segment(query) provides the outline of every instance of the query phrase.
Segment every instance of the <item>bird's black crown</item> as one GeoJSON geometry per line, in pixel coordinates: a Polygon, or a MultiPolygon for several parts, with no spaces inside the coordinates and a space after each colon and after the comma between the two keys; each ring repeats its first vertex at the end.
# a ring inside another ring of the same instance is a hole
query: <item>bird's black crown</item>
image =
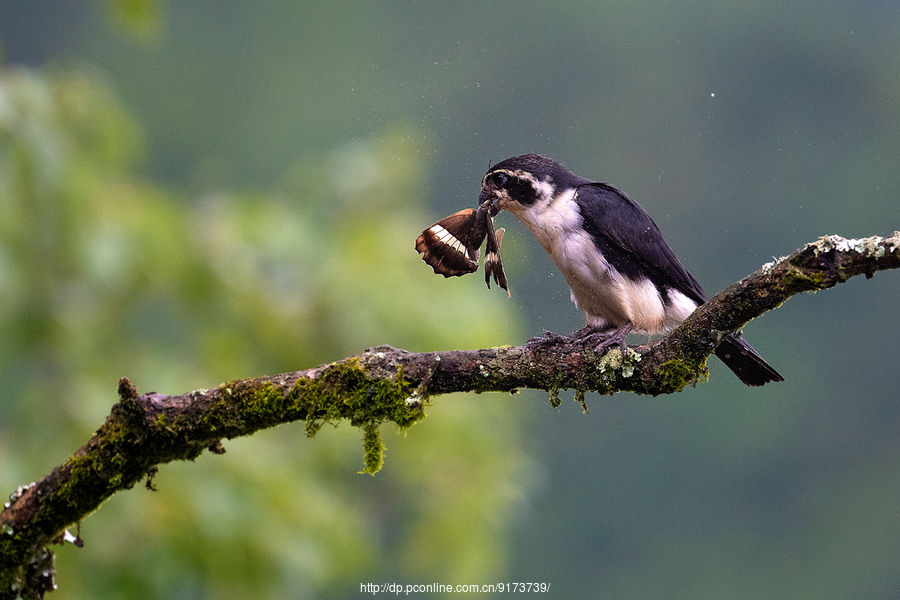
{"type": "Polygon", "coordinates": [[[554,191],[583,184],[589,181],[572,173],[561,163],[536,154],[526,154],[504,160],[491,167],[483,179],[482,188],[489,191],[505,190],[511,198],[524,205],[532,204],[540,197],[539,184],[549,185],[554,191]]]}

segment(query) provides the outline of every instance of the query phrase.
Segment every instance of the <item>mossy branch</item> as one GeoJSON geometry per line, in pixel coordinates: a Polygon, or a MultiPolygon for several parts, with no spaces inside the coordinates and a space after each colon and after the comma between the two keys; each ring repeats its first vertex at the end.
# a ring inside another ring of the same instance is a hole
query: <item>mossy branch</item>
{"type": "Polygon", "coordinates": [[[796,294],[830,288],[854,276],[900,267],[900,231],[890,236],[851,240],[830,235],[774,262],[715,295],[667,337],[651,347],[630,348],[625,361],[617,349],[601,357],[573,342],[535,349],[521,346],[474,350],[414,353],[383,345],[338,362],[303,371],[226,383],[213,389],[199,390],[178,396],[149,393],[141,395],[126,378],[118,386],[119,401],[91,440],[39,482],[18,488],[0,515],[0,598],[36,597],[53,588],[53,555],[46,546],[62,540],[67,528],[81,521],[113,493],[130,488],[145,478],[149,488],[159,465],[175,460],[193,460],[204,451],[225,452],[220,442],[288,422],[303,421],[310,438],[326,423],[348,420],[363,431],[365,473],[378,472],[383,459],[379,425],[389,421],[404,429],[424,417],[423,406],[430,396],[452,392],[514,392],[520,388],[542,389],[555,398],[560,389],[575,389],[579,399],[588,391],[606,394],[623,391],[654,395],[676,392],[707,377],[705,362],[723,335],[737,329],[796,294]]]}

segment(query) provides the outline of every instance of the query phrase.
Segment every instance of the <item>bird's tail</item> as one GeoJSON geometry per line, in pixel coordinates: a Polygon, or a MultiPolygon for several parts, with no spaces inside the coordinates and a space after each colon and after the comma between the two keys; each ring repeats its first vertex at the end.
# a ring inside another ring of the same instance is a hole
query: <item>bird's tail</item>
{"type": "Polygon", "coordinates": [[[784,381],[783,377],[768,364],[755,349],[738,334],[730,334],[724,338],[715,351],[716,356],[745,384],[751,386],[761,386],[772,381],[784,381]]]}

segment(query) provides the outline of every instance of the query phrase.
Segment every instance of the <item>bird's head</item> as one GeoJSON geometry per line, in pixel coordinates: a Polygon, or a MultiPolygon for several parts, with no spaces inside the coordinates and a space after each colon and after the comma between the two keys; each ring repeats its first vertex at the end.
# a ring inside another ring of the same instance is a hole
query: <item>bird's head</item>
{"type": "Polygon", "coordinates": [[[548,158],[534,154],[526,154],[501,161],[489,169],[482,181],[479,204],[495,203],[499,209],[507,210],[517,216],[530,209],[539,209],[549,204],[560,190],[573,187],[587,181],[571,173],[561,164],[548,158]]]}

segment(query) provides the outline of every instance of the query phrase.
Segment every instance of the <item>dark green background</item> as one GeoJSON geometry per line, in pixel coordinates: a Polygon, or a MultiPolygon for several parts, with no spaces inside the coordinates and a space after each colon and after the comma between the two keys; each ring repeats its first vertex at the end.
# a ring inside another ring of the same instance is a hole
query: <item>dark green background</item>
{"type": "MultiPolygon", "coordinates": [[[[710,294],[822,235],[887,235],[900,227],[900,5],[895,2],[645,2],[461,3],[4,0],[0,5],[0,489],[7,492],[41,477],[85,441],[109,411],[118,377],[129,376],[141,391],[180,393],[234,379],[309,367],[385,343],[417,351],[515,344],[546,329],[565,333],[583,325],[562,278],[522,225],[503,213],[504,255],[513,297],[485,289],[479,276],[444,281],[419,261],[412,244],[420,230],[445,214],[474,204],[487,164],[530,151],[555,157],[577,173],[622,187],[651,213],[679,257],[710,294]]],[[[82,524],[83,549],[60,548],[57,598],[358,598],[361,582],[441,583],[548,582],[557,598],[896,598],[900,593],[900,409],[897,386],[900,277],[890,271],[813,296],[798,297],[747,327],[746,336],[788,381],[749,389],[712,359],[709,382],[670,398],[588,396],[589,414],[567,400],[555,413],[541,394],[436,397],[427,419],[401,438],[386,430],[386,468],[374,478],[362,475],[360,434],[345,424],[308,441],[294,425],[225,443],[227,454],[161,467],[154,494],[140,488],[114,497],[82,524]]]]}

